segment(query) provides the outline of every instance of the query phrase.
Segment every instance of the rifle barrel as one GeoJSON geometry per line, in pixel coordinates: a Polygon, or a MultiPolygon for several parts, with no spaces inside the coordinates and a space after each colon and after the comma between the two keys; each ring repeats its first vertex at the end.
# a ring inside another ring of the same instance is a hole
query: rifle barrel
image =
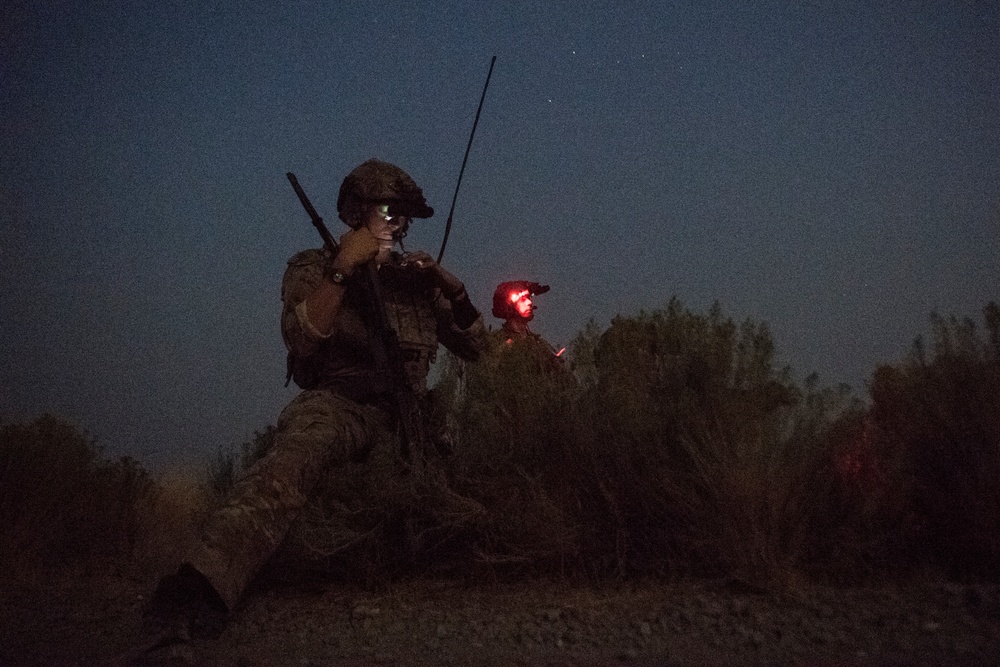
{"type": "Polygon", "coordinates": [[[288,172],[286,175],[300,201],[310,218],[312,223],[319,233],[328,249],[332,252],[337,251],[338,245],[326,226],[323,220],[314,207],[295,176],[293,172],[288,172]]]}

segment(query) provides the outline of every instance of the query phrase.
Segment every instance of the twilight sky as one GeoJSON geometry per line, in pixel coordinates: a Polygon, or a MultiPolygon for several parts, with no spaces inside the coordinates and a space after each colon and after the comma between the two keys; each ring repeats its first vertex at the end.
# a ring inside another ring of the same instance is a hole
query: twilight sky
{"type": "Polygon", "coordinates": [[[980,319],[981,307],[1000,293],[1000,5],[980,0],[925,0],[917,2],[721,1],[494,2],[246,1],[7,0],[0,32],[0,419],[24,419],[48,410],[82,425],[112,454],[129,453],[151,466],[194,461],[273,422],[294,391],[284,388],[284,350],[278,326],[280,279],[289,255],[320,243],[284,175],[293,170],[337,236],[335,199],[342,176],[369,156],[397,163],[415,178],[438,213],[411,233],[407,245],[436,253],[491,55],[498,58],[466,172],[444,263],[462,278],[487,320],[492,287],[507,279],[547,282],[534,328],[558,345],[568,343],[590,318],[605,327],[612,316],[662,307],[672,295],[701,313],[718,299],[725,314],[769,323],[781,358],[799,376],[818,371],[822,384],[849,383],[860,396],[875,365],[901,359],[933,310],[980,319]]]}

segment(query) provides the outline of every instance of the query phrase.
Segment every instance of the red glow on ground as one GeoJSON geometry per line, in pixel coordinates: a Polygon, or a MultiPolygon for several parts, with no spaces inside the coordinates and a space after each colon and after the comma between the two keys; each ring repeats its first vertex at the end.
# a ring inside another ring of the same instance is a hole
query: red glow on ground
{"type": "Polygon", "coordinates": [[[847,449],[839,455],[835,461],[836,470],[843,479],[861,490],[871,493],[885,488],[889,481],[888,473],[878,454],[878,442],[881,435],[871,420],[866,419],[858,435],[847,449]]]}

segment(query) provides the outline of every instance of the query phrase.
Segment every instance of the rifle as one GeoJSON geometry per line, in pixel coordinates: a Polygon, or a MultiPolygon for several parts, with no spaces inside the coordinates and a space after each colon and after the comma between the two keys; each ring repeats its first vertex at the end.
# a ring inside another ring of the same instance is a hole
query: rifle
{"type": "MultiPolygon", "coordinates": [[[[373,349],[376,367],[390,372],[393,382],[395,403],[402,432],[401,452],[405,461],[411,462],[414,449],[421,460],[426,456],[428,440],[417,397],[407,379],[398,338],[388,319],[375,263],[371,261],[364,266],[364,285],[369,306],[368,326],[375,334],[373,349]]],[[[323,240],[326,247],[332,254],[337,251],[338,245],[313,206],[293,173],[288,172],[287,177],[300,201],[323,240]]]]}

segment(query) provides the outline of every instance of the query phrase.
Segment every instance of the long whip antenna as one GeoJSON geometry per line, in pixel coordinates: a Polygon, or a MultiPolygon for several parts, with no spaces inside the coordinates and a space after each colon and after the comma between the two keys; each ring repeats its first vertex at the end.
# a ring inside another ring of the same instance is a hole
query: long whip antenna
{"type": "Polygon", "coordinates": [[[441,263],[452,225],[453,215],[462,178],[476,130],[495,62],[496,56],[494,55],[491,60],[490,66],[472,128],[463,160],[446,224],[445,232],[437,260],[437,264],[441,263]]]}

